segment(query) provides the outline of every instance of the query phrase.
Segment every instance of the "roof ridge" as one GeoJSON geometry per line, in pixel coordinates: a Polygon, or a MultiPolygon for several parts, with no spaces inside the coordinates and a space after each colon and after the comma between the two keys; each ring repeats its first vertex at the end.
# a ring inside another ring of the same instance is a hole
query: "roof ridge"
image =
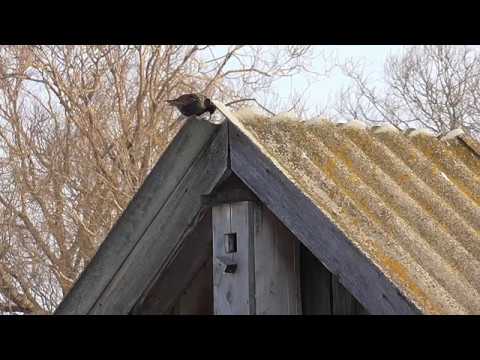
{"type": "Polygon", "coordinates": [[[466,134],[460,127],[441,134],[437,134],[427,127],[411,128],[402,130],[390,123],[386,122],[382,125],[372,125],[367,122],[361,120],[355,119],[345,122],[337,122],[325,117],[315,117],[307,120],[303,120],[294,116],[293,112],[280,113],[273,116],[269,116],[259,111],[254,107],[245,107],[233,113],[241,122],[252,117],[260,118],[264,120],[281,121],[298,121],[307,124],[330,123],[342,128],[353,128],[361,130],[371,131],[376,134],[388,132],[393,132],[404,135],[408,137],[414,137],[420,135],[428,136],[445,141],[457,138],[461,139],[465,145],[473,151],[476,155],[480,156],[480,142],[474,138],[466,134]]]}

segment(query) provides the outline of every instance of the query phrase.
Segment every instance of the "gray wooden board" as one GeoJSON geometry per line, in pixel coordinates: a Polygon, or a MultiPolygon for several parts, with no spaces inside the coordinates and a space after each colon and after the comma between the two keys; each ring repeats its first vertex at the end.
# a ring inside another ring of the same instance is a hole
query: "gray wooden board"
{"type": "Polygon", "coordinates": [[[301,276],[302,298],[302,313],[306,315],[332,315],[331,296],[331,284],[332,278],[331,274],[311,252],[303,245],[301,247],[301,276]]]}
{"type": "Polygon", "coordinates": [[[254,243],[255,281],[256,315],[273,315],[277,314],[286,315],[301,314],[299,254],[299,242],[271,212],[265,206],[255,205],[255,230],[254,243]]]}
{"type": "Polygon", "coordinates": [[[332,292],[332,311],[333,315],[357,315],[366,314],[366,310],[362,306],[348,291],[337,279],[336,277],[332,277],[332,282],[331,286],[332,292]]]}
{"type": "Polygon", "coordinates": [[[119,219],[115,224],[93,258],[68,294],[56,310],[56,314],[86,314],[91,308],[137,243],[172,193],[198,155],[210,142],[219,127],[210,123],[191,118],[188,122],[179,132],[172,143],[168,147],[148,176],[141,187],[119,219]]]}
{"type": "Polygon", "coordinates": [[[176,308],[177,314],[184,315],[206,315],[213,314],[213,299],[212,276],[212,262],[208,260],[198,272],[197,272],[187,288],[183,291],[181,295],[177,300],[177,304],[176,308]]]}
{"type": "Polygon", "coordinates": [[[230,203],[244,201],[248,201],[259,202],[258,198],[255,195],[248,187],[244,185],[242,181],[236,176],[232,174],[227,178],[222,183],[218,184],[212,193],[208,195],[202,197],[202,201],[205,205],[212,206],[226,203],[230,203]]]}
{"type": "Polygon", "coordinates": [[[229,135],[231,167],[233,171],[256,195],[296,236],[333,274],[340,277],[344,286],[356,297],[371,314],[419,314],[420,310],[404,296],[400,292],[394,285],[365,255],[361,253],[341,231],[332,223],[312,201],[304,195],[288,177],[283,174],[253,142],[233,124],[229,122],[229,135]]]}
{"type": "Polygon", "coordinates": [[[164,205],[158,212],[122,265],[90,311],[93,314],[124,314],[129,312],[151,282],[162,271],[184,239],[195,227],[199,220],[200,211],[202,210],[201,195],[210,193],[223,176],[227,168],[227,130],[225,124],[220,129],[209,146],[202,151],[171,193],[164,205]]]}
{"type": "Polygon", "coordinates": [[[252,210],[250,202],[237,202],[237,203],[217,205],[212,208],[213,246],[213,280],[214,302],[214,313],[220,315],[239,315],[254,314],[255,305],[254,298],[254,285],[252,277],[254,264],[251,261],[253,258],[250,253],[253,243],[251,218],[250,214],[252,210]],[[224,238],[227,233],[235,233],[237,240],[237,252],[228,254],[225,251],[224,238]],[[225,262],[224,258],[237,265],[235,273],[225,273],[225,262]]]}
{"type": "Polygon", "coordinates": [[[133,312],[136,314],[163,314],[169,312],[172,306],[190,284],[199,271],[205,267],[207,262],[211,263],[212,236],[211,211],[207,210],[204,217],[194,230],[185,239],[171,263],[167,265],[165,269],[146,291],[142,297],[137,303],[133,312]]]}

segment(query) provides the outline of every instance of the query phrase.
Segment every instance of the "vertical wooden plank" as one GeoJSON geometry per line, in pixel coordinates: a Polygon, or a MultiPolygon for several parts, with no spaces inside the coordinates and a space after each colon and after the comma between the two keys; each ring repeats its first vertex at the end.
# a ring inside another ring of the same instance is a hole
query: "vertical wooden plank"
{"type": "Polygon", "coordinates": [[[265,314],[269,312],[278,312],[278,303],[270,301],[270,297],[277,295],[279,284],[273,277],[269,276],[274,273],[277,262],[277,252],[274,251],[275,247],[275,227],[269,214],[263,213],[259,207],[255,212],[255,232],[256,240],[254,245],[257,258],[255,266],[256,289],[257,297],[257,314],[265,314]],[[266,261],[265,261],[268,257],[272,257],[266,261]]]}
{"type": "Polygon", "coordinates": [[[254,240],[256,307],[256,313],[261,315],[286,314],[301,314],[299,254],[299,242],[266,207],[254,204],[255,214],[255,235],[254,240]]]}
{"type": "Polygon", "coordinates": [[[301,247],[301,278],[302,300],[302,313],[306,315],[332,315],[331,296],[331,274],[322,264],[303,244],[301,247]]]}
{"type": "Polygon", "coordinates": [[[281,273],[284,274],[285,284],[284,288],[286,292],[286,299],[287,303],[286,314],[297,315],[302,314],[301,299],[300,274],[300,243],[292,233],[264,206],[270,215],[275,219],[277,231],[279,249],[281,253],[281,273]]]}
{"type": "Polygon", "coordinates": [[[214,302],[214,314],[217,315],[225,314],[231,309],[230,304],[231,299],[227,298],[223,290],[228,290],[228,287],[232,287],[231,282],[225,279],[224,270],[224,263],[219,260],[218,256],[225,256],[222,246],[223,244],[224,234],[230,233],[230,208],[229,204],[224,204],[212,207],[212,224],[213,246],[213,256],[212,260],[213,264],[213,280],[214,302]]]}
{"type": "Polygon", "coordinates": [[[295,238],[268,209],[254,202],[245,201],[215,206],[213,210],[214,278],[214,314],[301,314],[299,254],[299,243],[295,238]],[[225,235],[230,233],[236,234],[237,242],[237,252],[227,254],[225,246],[225,235]],[[226,263],[237,264],[236,273],[225,273],[226,263]]]}
{"type": "Polygon", "coordinates": [[[214,313],[220,315],[230,315],[253,314],[255,309],[254,298],[252,283],[253,280],[251,276],[253,264],[251,260],[250,250],[252,241],[251,226],[249,220],[250,207],[248,202],[237,202],[237,203],[217,205],[212,208],[213,246],[213,282],[214,304],[214,313]],[[233,253],[226,253],[225,248],[225,234],[236,234],[237,244],[237,251],[233,253]],[[225,273],[226,262],[237,265],[236,269],[234,273],[225,273]]]}
{"type": "Polygon", "coordinates": [[[351,315],[368,314],[366,310],[345,288],[338,280],[338,278],[332,275],[310,251],[304,246],[301,247],[301,262],[302,302],[303,314],[311,315],[316,314],[321,314],[326,315],[330,314],[337,315],[351,315]]]}
{"type": "Polygon", "coordinates": [[[367,314],[367,311],[363,307],[348,291],[338,280],[338,278],[332,275],[332,311],[334,315],[354,315],[367,314]]]}
{"type": "Polygon", "coordinates": [[[254,231],[253,227],[254,215],[254,203],[249,201],[230,203],[231,213],[231,232],[236,234],[238,251],[233,256],[238,265],[236,270],[240,276],[247,292],[245,295],[248,303],[248,314],[256,314],[255,273],[254,242],[254,231]]]}

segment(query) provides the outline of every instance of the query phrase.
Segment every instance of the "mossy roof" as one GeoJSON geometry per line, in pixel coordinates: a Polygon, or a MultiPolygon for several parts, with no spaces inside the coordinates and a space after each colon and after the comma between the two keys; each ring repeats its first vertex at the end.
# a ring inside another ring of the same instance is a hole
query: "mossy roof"
{"type": "Polygon", "coordinates": [[[480,148],[478,142],[464,135],[443,140],[424,131],[401,132],[391,127],[365,127],[359,121],[341,125],[328,121],[300,121],[288,116],[267,117],[248,111],[240,111],[236,115],[241,122],[247,135],[277,164],[303,193],[373,262],[380,268],[401,291],[426,314],[451,314],[480,313],[480,148]]]}

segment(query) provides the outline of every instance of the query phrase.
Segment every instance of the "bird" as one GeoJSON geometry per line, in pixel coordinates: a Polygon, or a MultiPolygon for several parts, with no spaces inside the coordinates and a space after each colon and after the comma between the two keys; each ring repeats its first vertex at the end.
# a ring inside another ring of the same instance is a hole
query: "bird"
{"type": "Polygon", "coordinates": [[[199,116],[207,112],[210,112],[210,118],[215,111],[216,107],[210,99],[203,95],[199,94],[184,94],[176,99],[166,100],[170,105],[174,106],[185,116],[189,117],[194,115],[199,116]]]}

